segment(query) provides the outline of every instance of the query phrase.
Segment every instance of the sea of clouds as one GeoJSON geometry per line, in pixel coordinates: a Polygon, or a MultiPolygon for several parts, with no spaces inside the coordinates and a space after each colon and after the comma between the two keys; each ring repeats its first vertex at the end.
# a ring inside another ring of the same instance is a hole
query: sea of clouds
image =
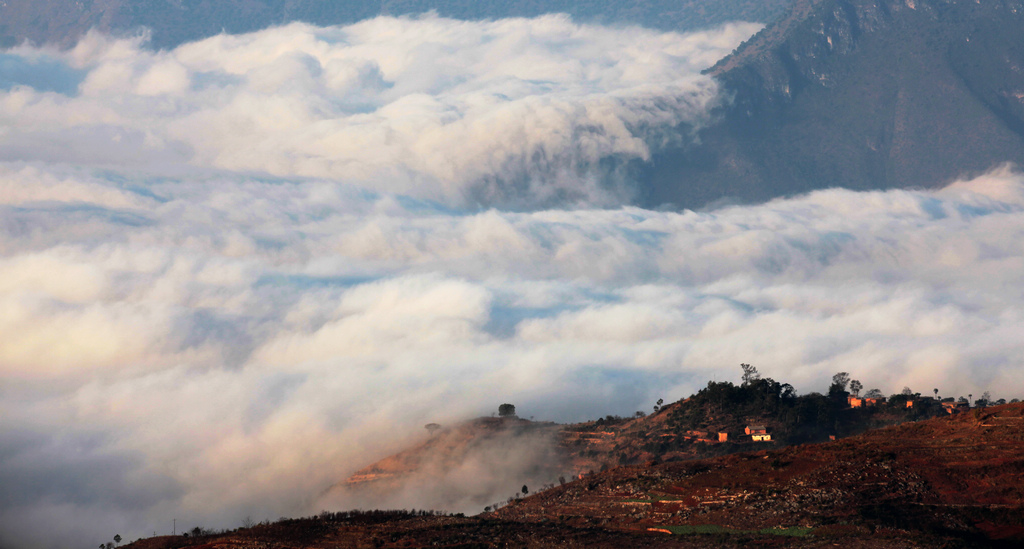
{"type": "Polygon", "coordinates": [[[636,190],[626,168],[663,146],[692,138],[723,98],[701,71],[759,28],[745,23],[688,35],[575,24],[561,16],[470,23],[431,17],[380,18],[338,29],[291,25],[241,36],[220,36],[167,51],[149,51],[142,40],[90,35],[69,52],[23,46],[0,53],[0,510],[0,547],[96,546],[119,532],[126,540],[183,526],[237,527],[246,515],[256,520],[319,512],[325,488],[424,434],[424,422],[453,423],[514,402],[521,415],[566,422],[649,409],[655,400],[685,397],[712,379],[737,381],[743,361],[803,392],[822,391],[837,370],[891,394],[906,386],[927,394],[1024,396],[1021,362],[1024,349],[1024,176],[1007,166],[933,192],[828,190],[760,205],[695,212],[648,211],[628,205],[636,190]]]}

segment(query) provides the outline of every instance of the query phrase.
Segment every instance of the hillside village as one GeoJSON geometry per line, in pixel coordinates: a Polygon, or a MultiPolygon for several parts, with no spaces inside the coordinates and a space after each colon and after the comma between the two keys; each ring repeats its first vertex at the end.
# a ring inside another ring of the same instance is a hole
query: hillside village
{"type": "MultiPolygon", "coordinates": [[[[971,411],[967,397],[941,397],[935,389],[930,396],[906,389],[886,397],[877,389],[864,390],[863,384],[842,371],[834,375],[827,393],[798,394],[794,386],[761,376],[756,367],[743,363],[741,384],[711,381],[697,393],[669,404],[658,401],[650,414],[639,411],[628,417],[610,415],[589,422],[561,425],[550,422],[535,422],[518,417],[514,404],[502,404],[495,416],[479,418],[456,426],[426,425],[427,439],[400,453],[367,466],[331,488],[328,492],[361,494],[397,492],[428,478],[454,476],[463,462],[477,463],[495,448],[507,450],[525,446],[550,445],[545,451],[531,455],[536,464],[519,464],[523,473],[502,501],[479,500],[481,509],[496,510],[526,495],[517,486],[548,488],[617,467],[712,458],[736,453],[779,449],[793,445],[840,440],[874,429],[971,411]]],[[[999,403],[986,394],[974,401],[975,408],[999,403]]],[[[509,464],[493,464],[502,473],[509,471],[509,464]]]]}
{"type": "MultiPolygon", "coordinates": [[[[909,547],[1019,547],[1024,538],[1024,486],[1019,475],[1024,458],[1024,404],[1014,403],[950,413],[933,399],[896,399],[905,410],[938,408],[938,417],[870,431],[839,440],[769,449],[776,441],[759,442],[761,449],[708,459],[650,462],[591,473],[539,490],[522,489],[522,495],[474,516],[417,510],[325,511],[316,516],[260,523],[231,531],[212,532],[197,528],[187,537],[161,536],[137,541],[127,546],[136,549],[260,547],[266,549],[348,547],[551,547],[562,546],[613,547],[855,547],[895,549],[909,547]]],[[[847,396],[842,404],[849,410],[881,409],[894,399],[854,407],[847,396]]],[[[765,435],[753,424],[747,437],[765,435]]],[[[518,423],[514,417],[488,419],[518,423]]]]}

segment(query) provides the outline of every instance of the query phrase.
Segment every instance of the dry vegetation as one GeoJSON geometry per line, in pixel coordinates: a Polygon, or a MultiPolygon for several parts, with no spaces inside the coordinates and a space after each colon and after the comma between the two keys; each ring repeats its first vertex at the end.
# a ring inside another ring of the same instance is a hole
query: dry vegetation
{"type": "Polygon", "coordinates": [[[516,501],[496,511],[472,517],[406,511],[331,513],[198,538],[155,538],[130,545],[134,549],[186,547],[290,548],[295,547],[617,547],[627,546],[674,547],[770,546],[824,547],[839,543],[847,547],[1019,547],[1024,540],[1024,478],[1024,404],[1017,403],[875,430],[838,441],[735,454],[711,459],[616,467],[516,501]]]}

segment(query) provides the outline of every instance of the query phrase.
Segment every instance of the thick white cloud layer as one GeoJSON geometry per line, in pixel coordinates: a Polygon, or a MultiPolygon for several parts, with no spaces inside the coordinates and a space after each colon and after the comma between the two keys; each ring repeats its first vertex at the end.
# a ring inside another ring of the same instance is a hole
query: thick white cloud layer
{"type": "Polygon", "coordinates": [[[239,37],[223,36],[160,53],[93,34],[69,53],[16,50],[6,53],[45,72],[53,90],[16,86],[0,91],[0,475],[0,546],[95,545],[118,533],[128,539],[169,530],[171,524],[235,527],[248,515],[257,520],[318,511],[322,489],[419,435],[425,422],[451,423],[514,402],[522,415],[565,421],[630,412],[689,394],[713,378],[738,378],[740,361],[807,391],[824,389],[831,374],[841,370],[887,392],[938,387],[943,395],[1021,396],[1024,319],[1024,176],[1007,168],[935,192],[830,190],[758,206],[673,214],[626,207],[512,211],[552,200],[600,207],[629,194],[612,173],[598,174],[607,157],[642,158],[679,124],[699,124],[715,100],[714,85],[695,74],[742,39],[751,26],[687,36],[585,26],[552,17],[482,23],[380,19],[336,30],[294,25],[239,37]]]}
{"type": "Polygon", "coordinates": [[[640,29],[576,25],[563,15],[487,22],[462,22],[430,17],[419,19],[378,18],[347,27],[321,28],[298,24],[241,36],[221,36],[156,53],[142,48],[141,41],[117,41],[92,33],[68,53],[15,49],[22,79],[38,87],[14,86],[0,99],[0,124],[19,127],[17,133],[0,133],[0,149],[5,159],[60,161],[99,166],[143,168],[166,175],[187,166],[349,180],[382,191],[397,192],[457,205],[530,207],[550,203],[619,204],[632,192],[618,172],[631,160],[643,159],[668,140],[689,139],[687,131],[703,124],[718,96],[713,80],[698,74],[759,27],[741,23],[710,32],[681,35],[640,29]],[[39,79],[52,83],[40,91],[39,79]]]}

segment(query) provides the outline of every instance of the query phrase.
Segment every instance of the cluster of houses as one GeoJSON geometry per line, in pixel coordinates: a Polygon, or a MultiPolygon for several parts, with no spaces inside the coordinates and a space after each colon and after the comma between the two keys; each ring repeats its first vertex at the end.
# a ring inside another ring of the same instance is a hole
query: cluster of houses
{"type": "MultiPolygon", "coordinates": [[[[729,432],[717,432],[717,440],[710,437],[708,432],[691,430],[686,432],[685,438],[688,439],[706,443],[725,442],[729,441],[729,432]]],[[[771,436],[768,432],[767,426],[762,425],[747,425],[744,430],[744,434],[750,436],[752,441],[767,442],[772,440],[771,436]]]]}
{"type": "MultiPolygon", "coordinates": [[[[869,407],[883,404],[887,401],[885,397],[861,397],[850,395],[848,398],[848,403],[851,408],[869,407]]],[[[905,404],[907,408],[913,408],[916,402],[916,398],[908,398],[905,404]]]]}
{"type": "MultiPolygon", "coordinates": [[[[886,397],[873,398],[869,397],[861,397],[850,395],[847,399],[850,407],[855,408],[868,407],[880,405],[886,403],[886,397]]],[[[942,406],[949,414],[953,414],[968,410],[970,410],[970,404],[964,401],[956,402],[951,399],[940,402],[942,406]]],[[[918,399],[909,396],[906,401],[906,408],[914,408],[918,399]]]]}
{"type": "MultiPolygon", "coordinates": [[[[707,443],[728,442],[730,436],[728,432],[717,432],[717,441],[708,431],[686,431],[686,439],[707,443]]],[[[772,442],[772,436],[765,425],[747,425],[744,430],[744,435],[749,436],[751,441],[758,442],[772,442]]],[[[847,400],[850,408],[858,408],[878,406],[886,403],[886,397],[863,397],[850,395],[847,400]]],[[[955,402],[951,400],[940,402],[949,415],[971,409],[968,402],[955,402]]],[[[918,401],[916,397],[908,397],[905,404],[907,408],[914,408],[918,401]]],[[[835,440],[835,434],[829,438],[835,440]]]]}
{"type": "Polygon", "coordinates": [[[753,441],[771,441],[771,435],[767,432],[767,428],[762,425],[748,425],[745,429],[745,434],[750,435],[753,441]]]}
{"type": "MultiPolygon", "coordinates": [[[[887,402],[885,397],[872,398],[868,397],[860,397],[849,395],[847,399],[850,407],[855,408],[876,406],[887,402]]],[[[908,400],[908,407],[912,407],[912,400],[908,400]]]]}
{"type": "MultiPolygon", "coordinates": [[[[729,432],[717,432],[717,440],[711,432],[691,430],[686,432],[684,438],[692,441],[708,443],[715,443],[728,442],[730,438],[729,432]]],[[[744,435],[749,436],[751,441],[758,442],[772,442],[772,436],[765,425],[752,425],[745,426],[744,435]]],[[[847,400],[850,408],[860,408],[878,406],[886,403],[886,397],[864,397],[849,395],[847,400]]],[[[944,409],[950,414],[958,413],[970,409],[969,402],[956,402],[950,399],[940,402],[944,409]]],[[[918,401],[917,397],[908,397],[905,404],[907,408],[914,408],[918,401]]],[[[830,435],[830,440],[836,440],[836,435],[830,435]]]]}

